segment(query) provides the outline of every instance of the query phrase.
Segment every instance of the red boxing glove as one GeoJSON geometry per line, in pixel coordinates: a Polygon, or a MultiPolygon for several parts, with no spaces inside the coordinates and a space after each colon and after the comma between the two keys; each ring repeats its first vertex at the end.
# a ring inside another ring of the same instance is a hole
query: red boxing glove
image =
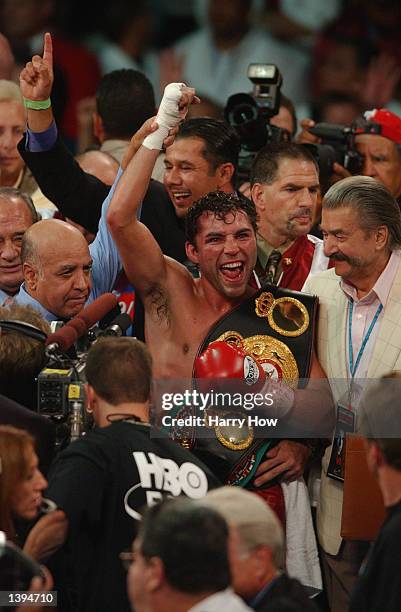
{"type": "MultiPolygon", "coordinates": [[[[241,393],[250,392],[255,393],[260,391],[265,384],[266,376],[263,368],[251,354],[236,346],[223,341],[213,341],[200,356],[195,359],[194,368],[194,377],[198,379],[212,379],[216,381],[220,379],[237,379],[243,381],[240,386],[241,393]]],[[[220,387],[219,390],[223,390],[224,384],[219,385],[215,384],[214,387],[220,387]]]]}

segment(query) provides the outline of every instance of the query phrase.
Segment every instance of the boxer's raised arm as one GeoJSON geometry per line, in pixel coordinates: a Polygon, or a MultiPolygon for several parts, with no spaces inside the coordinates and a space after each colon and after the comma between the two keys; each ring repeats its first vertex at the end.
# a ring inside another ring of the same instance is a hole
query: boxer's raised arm
{"type": "Polygon", "coordinates": [[[159,287],[165,283],[167,271],[166,261],[159,246],[149,231],[138,219],[138,210],[148,187],[154,165],[164,143],[169,144],[170,134],[185,116],[189,105],[196,99],[194,90],[181,84],[170,84],[166,89],[156,120],[146,122],[139,131],[144,140],[138,151],[129,162],[119,182],[109,208],[107,220],[116,243],[128,278],[144,298],[156,284],[159,287]]]}

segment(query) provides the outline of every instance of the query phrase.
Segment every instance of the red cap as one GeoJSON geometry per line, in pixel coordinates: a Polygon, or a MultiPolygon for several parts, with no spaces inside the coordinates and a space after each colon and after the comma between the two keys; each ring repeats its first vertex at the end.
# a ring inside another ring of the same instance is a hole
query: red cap
{"type": "Polygon", "coordinates": [[[365,119],[381,126],[381,130],[380,134],[385,137],[396,143],[401,144],[401,118],[389,110],[383,108],[381,109],[375,109],[365,112],[364,115],[365,119]]]}

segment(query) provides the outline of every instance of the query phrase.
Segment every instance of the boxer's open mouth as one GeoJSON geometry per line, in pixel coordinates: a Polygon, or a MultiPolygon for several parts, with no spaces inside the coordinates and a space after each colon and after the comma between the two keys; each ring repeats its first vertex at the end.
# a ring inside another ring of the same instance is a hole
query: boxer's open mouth
{"type": "Polygon", "coordinates": [[[239,261],[231,262],[220,266],[220,270],[225,278],[229,280],[239,280],[244,270],[244,263],[239,261]]]}

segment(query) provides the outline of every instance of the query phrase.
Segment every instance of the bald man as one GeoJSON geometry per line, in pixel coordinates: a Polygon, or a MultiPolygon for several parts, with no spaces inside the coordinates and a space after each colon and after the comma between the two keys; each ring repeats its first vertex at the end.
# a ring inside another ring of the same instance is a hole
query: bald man
{"type": "Polygon", "coordinates": [[[91,302],[103,293],[111,291],[121,268],[119,254],[105,222],[105,217],[110,199],[114,191],[115,184],[103,205],[99,228],[94,242],[88,246],[87,241],[79,230],[65,222],[57,219],[49,219],[37,222],[26,231],[22,241],[21,255],[24,281],[15,299],[16,303],[34,306],[47,321],[66,320],[76,315],[86,304],[91,302]]]}
{"type": "Polygon", "coordinates": [[[89,150],[75,157],[81,168],[87,173],[95,176],[104,183],[111,186],[115,179],[118,171],[119,165],[115,158],[105,152],[98,150],[89,150]]]}

